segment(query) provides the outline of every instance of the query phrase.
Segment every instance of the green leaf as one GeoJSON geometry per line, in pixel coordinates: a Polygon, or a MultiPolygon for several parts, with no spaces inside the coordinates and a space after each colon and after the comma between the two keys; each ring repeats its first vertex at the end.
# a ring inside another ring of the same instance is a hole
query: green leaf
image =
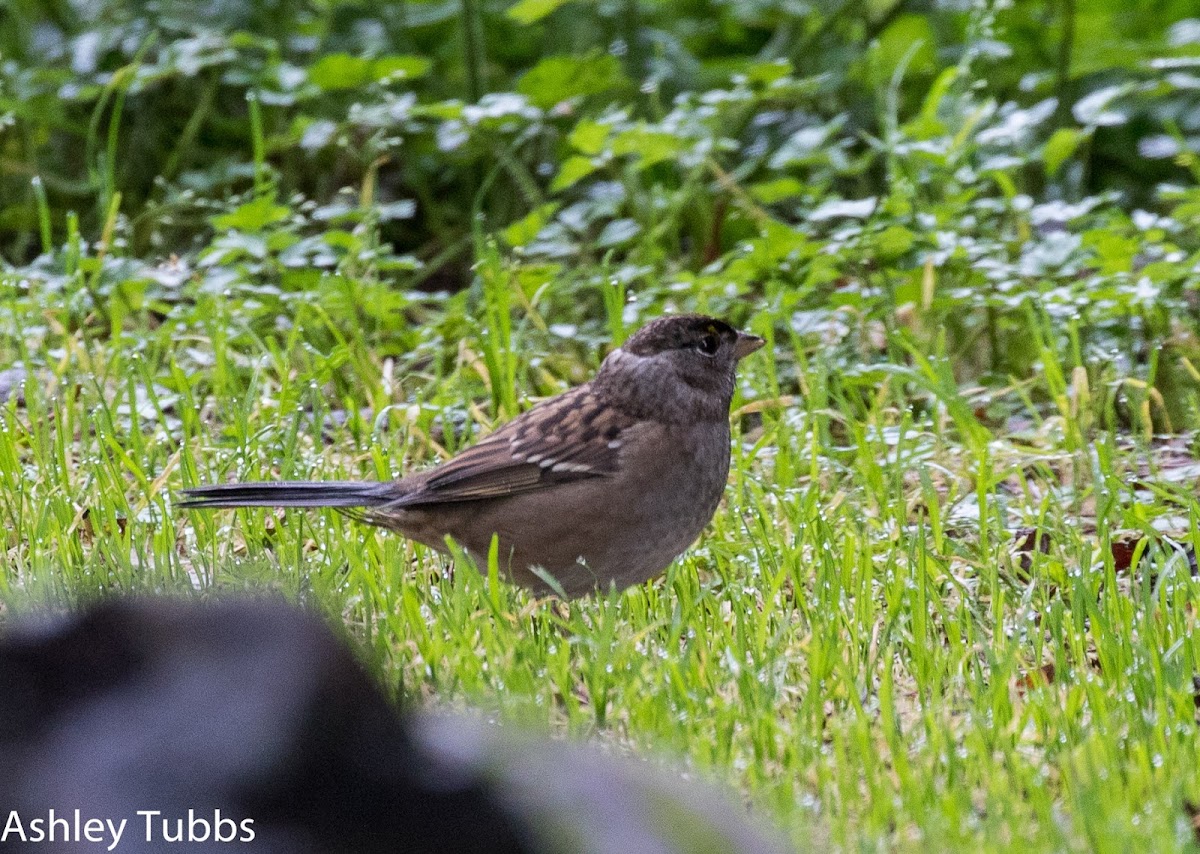
{"type": "Polygon", "coordinates": [[[923,102],[920,115],[927,122],[939,122],[938,112],[942,102],[949,92],[951,87],[958,78],[960,71],[958,66],[952,66],[942,71],[935,80],[923,102]]]}
{"type": "Polygon", "coordinates": [[[883,230],[876,238],[875,243],[878,252],[882,260],[894,260],[908,252],[912,247],[915,240],[913,232],[903,226],[893,225],[883,230]]]}
{"type": "Polygon", "coordinates": [[[750,65],[744,72],[749,83],[767,86],[793,73],[793,65],[787,59],[779,59],[768,62],[757,62],[750,65]]]}
{"type": "Polygon", "coordinates": [[[932,73],[937,68],[937,38],[930,21],[924,16],[915,14],[901,15],[889,25],[880,36],[872,55],[870,82],[876,86],[885,86],[890,83],[897,69],[907,60],[905,71],[906,76],[932,73]]]}
{"type": "Polygon", "coordinates": [[[1084,137],[1084,133],[1077,129],[1067,128],[1060,128],[1053,133],[1045,145],[1043,156],[1046,174],[1050,177],[1056,175],[1064,163],[1074,154],[1084,137]]]}
{"type": "Polygon", "coordinates": [[[391,55],[375,59],[371,64],[370,72],[374,80],[392,82],[423,77],[429,72],[432,66],[432,61],[427,57],[412,55],[391,55]]]}
{"type": "Polygon", "coordinates": [[[362,240],[356,234],[338,229],[330,229],[322,233],[321,238],[328,246],[335,248],[344,249],[349,251],[360,250],[362,247],[362,240]]]}
{"type": "Polygon", "coordinates": [[[602,152],[611,131],[610,125],[600,123],[584,119],[580,121],[572,130],[568,137],[569,144],[581,153],[593,156],[598,155],[602,152]]]}
{"type": "MultiPolygon", "coordinates": [[[[804,287],[817,287],[828,284],[837,280],[843,275],[840,259],[828,254],[817,254],[812,258],[804,282],[804,287]]],[[[830,306],[848,305],[859,307],[864,301],[861,293],[845,290],[830,295],[829,302],[830,306]]]]}
{"type": "Polygon", "coordinates": [[[286,219],[290,213],[290,208],[275,204],[274,199],[267,196],[260,196],[226,213],[210,217],[210,222],[213,228],[218,231],[232,230],[254,232],[286,219]]]}
{"type": "Polygon", "coordinates": [[[505,15],[520,24],[528,25],[536,22],[547,16],[566,3],[569,0],[521,0],[506,10],[505,15]]]}
{"type": "Polygon", "coordinates": [[[321,270],[311,267],[284,267],[279,270],[280,284],[283,290],[295,292],[314,291],[318,288],[323,277],[328,274],[321,270]]]}
{"type": "Polygon", "coordinates": [[[551,286],[562,280],[562,265],[554,263],[544,263],[542,264],[521,264],[513,271],[514,283],[529,301],[536,302],[539,291],[551,286]]]}
{"type": "Polygon", "coordinates": [[[537,106],[547,109],[572,98],[594,95],[630,87],[631,83],[622,70],[619,60],[610,54],[592,51],[582,56],[550,56],[540,61],[521,78],[515,88],[537,106]]]}
{"type": "Polygon", "coordinates": [[[325,91],[354,88],[366,84],[370,79],[370,60],[343,53],[336,53],[324,56],[311,65],[308,70],[309,80],[325,91]]]}
{"type": "Polygon", "coordinates": [[[392,55],[371,59],[362,58],[343,53],[327,54],[308,68],[309,80],[323,90],[332,91],[358,88],[373,82],[418,78],[427,74],[432,66],[432,61],[425,57],[410,55],[392,55]]]}
{"type": "Polygon", "coordinates": [[[1166,261],[1152,261],[1139,270],[1142,276],[1157,284],[1170,283],[1187,277],[1190,271],[1187,266],[1166,261]]]}
{"type": "Polygon", "coordinates": [[[573,156],[566,159],[563,163],[558,174],[551,183],[550,188],[551,192],[557,192],[567,188],[593,172],[596,167],[592,160],[585,157],[573,156]]]}
{"type": "Polygon", "coordinates": [[[1090,246],[1095,252],[1099,263],[1100,272],[1106,275],[1132,272],[1134,260],[1141,248],[1141,242],[1139,238],[1128,237],[1108,229],[1092,229],[1084,233],[1083,238],[1084,245],[1090,246]]]}
{"type": "Polygon", "coordinates": [[[806,186],[796,178],[782,177],[771,180],[760,182],[750,185],[748,189],[752,197],[757,201],[763,204],[775,204],[790,199],[802,196],[806,186]]]}
{"type": "Polygon", "coordinates": [[[558,210],[560,206],[558,202],[549,202],[535,208],[525,216],[517,220],[502,230],[501,237],[509,246],[517,247],[526,245],[533,240],[550,219],[558,210]]]}
{"type": "Polygon", "coordinates": [[[747,242],[746,247],[763,268],[772,268],[795,252],[808,249],[810,241],[805,234],[789,225],[775,220],[766,220],[761,227],[761,236],[747,242]]]}
{"type": "Polygon", "coordinates": [[[617,134],[612,140],[612,151],[614,156],[635,155],[640,159],[642,168],[646,168],[660,162],[675,159],[685,148],[686,142],[675,134],[659,131],[654,131],[639,127],[630,129],[617,134]]]}

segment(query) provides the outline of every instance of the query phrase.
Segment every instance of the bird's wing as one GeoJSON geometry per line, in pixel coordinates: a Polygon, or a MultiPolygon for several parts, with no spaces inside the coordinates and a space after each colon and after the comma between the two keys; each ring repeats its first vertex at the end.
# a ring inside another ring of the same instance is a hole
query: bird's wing
{"type": "Polygon", "coordinates": [[[410,508],[425,505],[497,498],[588,478],[611,476],[617,472],[620,448],[634,419],[605,403],[589,385],[571,390],[524,413],[504,427],[432,471],[421,486],[386,505],[390,508],[410,508]]]}

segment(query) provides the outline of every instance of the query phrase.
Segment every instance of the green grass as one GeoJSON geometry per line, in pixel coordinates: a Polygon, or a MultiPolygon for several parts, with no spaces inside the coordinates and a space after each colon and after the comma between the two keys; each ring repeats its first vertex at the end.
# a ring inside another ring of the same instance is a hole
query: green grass
{"type": "MultiPolygon", "coordinates": [[[[800,848],[1179,850],[1194,844],[1183,803],[1200,798],[1194,693],[1196,585],[1187,560],[1200,515],[1188,481],[1176,485],[1169,471],[1190,453],[1185,442],[1132,441],[1088,426],[1071,409],[1023,403],[1072,370],[1046,361],[1036,382],[975,392],[958,388],[942,360],[913,353],[911,333],[891,332],[887,346],[912,356],[850,388],[834,362],[783,338],[745,363],[737,409],[733,470],[725,502],[701,540],[664,578],[621,594],[567,603],[537,599],[397,538],[326,513],[248,511],[189,514],[172,508],[171,497],[183,485],[236,477],[380,477],[431,463],[452,441],[442,427],[478,434],[505,400],[489,372],[549,394],[594,370],[599,351],[567,353],[524,313],[513,313],[513,347],[493,338],[419,339],[387,367],[366,337],[320,323],[320,313],[297,306],[295,332],[262,339],[218,299],[178,305],[167,319],[131,318],[118,338],[104,340],[62,325],[67,308],[15,300],[3,320],[35,370],[22,405],[10,400],[0,411],[0,515],[7,533],[0,593],[9,613],[104,595],[155,592],[197,597],[277,590],[342,622],[386,684],[410,703],[483,706],[515,724],[668,756],[736,787],[785,827],[800,848]],[[1147,533],[1133,566],[1115,561],[1111,541],[1119,530],[1147,533]],[[990,429],[975,413],[1004,404],[1023,430],[990,429]],[[795,371],[806,396],[778,397],[780,372],[795,371]],[[1017,548],[1022,526],[1045,532],[1046,551],[1017,548]],[[332,328],[328,351],[313,347],[332,328]]],[[[466,298],[427,315],[430,328],[472,328],[466,298]]],[[[778,331],[780,318],[762,310],[753,327],[778,331]]],[[[480,305],[495,313],[504,301],[492,294],[480,305]]]]}

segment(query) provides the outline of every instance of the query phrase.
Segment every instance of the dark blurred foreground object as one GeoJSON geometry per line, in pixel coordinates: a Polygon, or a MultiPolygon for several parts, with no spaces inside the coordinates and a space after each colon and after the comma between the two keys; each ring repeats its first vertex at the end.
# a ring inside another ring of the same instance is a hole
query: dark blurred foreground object
{"type": "Polygon", "coordinates": [[[760,833],[719,797],[648,766],[606,758],[585,747],[529,738],[469,718],[445,716],[408,719],[397,714],[352,655],[319,619],[275,600],[203,605],[150,599],[111,601],[49,627],[25,627],[0,642],[0,850],[74,851],[167,849],[275,852],[587,852],[607,853],[780,852],[783,847],[760,833]]]}

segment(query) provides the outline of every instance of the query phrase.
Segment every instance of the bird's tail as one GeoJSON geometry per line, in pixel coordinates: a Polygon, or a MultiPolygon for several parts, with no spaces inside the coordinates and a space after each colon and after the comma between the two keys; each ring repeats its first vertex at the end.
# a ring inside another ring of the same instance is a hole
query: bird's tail
{"type": "Polygon", "coordinates": [[[348,481],[283,482],[239,483],[211,485],[182,490],[184,498],[177,506],[188,508],[229,508],[259,506],[356,508],[377,506],[395,498],[387,492],[394,484],[348,481]]]}

